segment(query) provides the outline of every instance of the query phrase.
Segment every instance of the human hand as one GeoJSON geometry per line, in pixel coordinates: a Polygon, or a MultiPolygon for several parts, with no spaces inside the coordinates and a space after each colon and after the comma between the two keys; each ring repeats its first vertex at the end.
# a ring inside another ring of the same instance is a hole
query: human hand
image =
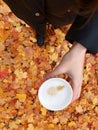
{"type": "Polygon", "coordinates": [[[62,59],[60,64],[50,73],[45,76],[45,79],[50,79],[48,78],[54,77],[60,74],[64,74],[64,73],[68,74],[71,84],[71,85],[73,89],[73,97],[72,101],[73,101],[79,98],[80,96],[82,84],[83,74],[84,62],[85,58],[86,48],[80,44],[76,42],[75,42],[73,46],[70,51],[66,54],[64,56],[62,59]]]}

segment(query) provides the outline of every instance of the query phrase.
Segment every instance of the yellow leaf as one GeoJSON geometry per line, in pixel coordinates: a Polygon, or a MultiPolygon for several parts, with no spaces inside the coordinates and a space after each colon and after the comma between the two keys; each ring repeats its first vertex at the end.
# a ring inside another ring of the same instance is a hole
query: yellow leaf
{"type": "Polygon", "coordinates": [[[23,72],[22,70],[17,70],[19,69],[15,70],[15,73],[18,79],[20,80],[24,78],[27,78],[27,72],[23,72]]]}
{"type": "Polygon", "coordinates": [[[73,121],[72,121],[68,123],[68,126],[71,127],[75,126],[77,124],[73,121]]]}
{"type": "Polygon", "coordinates": [[[34,130],[43,130],[43,128],[36,127],[34,130]]]}
{"type": "Polygon", "coordinates": [[[25,102],[26,98],[26,94],[16,94],[16,98],[21,102],[25,102]]]}
{"type": "Polygon", "coordinates": [[[2,29],[0,29],[0,43],[2,43],[8,38],[9,34],[9,32],[5,31],[2,29]]]}
{"type": "Polygon", "coordinates": [[[34,130],[34,128],[33,124],[29,124],[27,130],[34,130]]]}
{"type": "Polygon", "coordinates": [[[49,124],[49,128],[54,128],[55,127],[54,124],[50,123],[52,124],[49,124]]]}
{"type": "Polygon", "coordinates": [[[46,108],[42,107],[41,108],[41,112],[43,116],[45,116],[47,112],[46,108]]]}
{"type": "Polygon", "coordinates": [[[24,41],[24,34],[25,33],[21,32],[19,34],[19,41],[24,41]]]}
{"type": "Polygon", "coordinates": [[[94,98],[93,101],[92,109],[93,108],[98,104],[98,98],[94,98]]]}
{"type": "Polygon", "coordinates": [[[94,98],[93,101],[94,106],[95,105],[98,104],[98,98],[94,98]]]}
{"type": "Polygon", "coordinates": [[[36,91],[33,87],[30,91],[31,94],[33,95],[37,93],[37,89],[36,91]]]}
{"type": "Polygon", "coordinates": [[[38,41],[37,40],[35,37],[30,37],[30,40],[34,42],[34,43],[38,41]]]}
{"type": "Polygon", "coordinates": [[[34,122],[33,115],[32,113],[28,118],[28,121],[29,123],[34,122]]]}
{"type": "Polygon", "coordinates": [[[82,113],[83,111],[83,109],[81,105],[77,106],[76,105],[76,110],[78,113],[82,113]]]}
{"type": "Polygon", "coordinates": [[[56,53],[54,53],[48,57],[50,57],[50,60],[55,61],[59,60],[58,59],[58,54],[56,53]]]}
{"type": "Polygon", "coordinates": [[[17,126],[16,122],[13,121],[9,123],[9,128],[10,126],[11,130],[13,129],[17,129],[18,128],[18,124],[17,126]]]}
{"type": "Polygon", "coordinates": [[[7,95],[7,93],[5,91],[4,93],[1,87],[0,90],[0,96],[2,97],[6,97],[7,95]]]}
{"type": "Polygon", "coordinates": [[[0,96],[4,95],[3,94],[3,91],[0,87],[0,96]]]}
{"type": "Polygon", "coordinates": [[[65,35],[60,29],[56,29],[55,31],[57,39],[58,39],[57,42],[63,42],[64,38],[65,40],[65,35]]]}
{"type": "Polygon", "coordinates": [[[24,51],[24,47],[20,45],[17,49],[17,50],[19,54],[20,55],[24,57],[26,56],[24,51]]]}
{"type": "Polygon", "coordinates": [[[49,46],[47,49],[47,50],[49,53],[53,53],[55,51],[55,47],[53,46],[49,46]]]}

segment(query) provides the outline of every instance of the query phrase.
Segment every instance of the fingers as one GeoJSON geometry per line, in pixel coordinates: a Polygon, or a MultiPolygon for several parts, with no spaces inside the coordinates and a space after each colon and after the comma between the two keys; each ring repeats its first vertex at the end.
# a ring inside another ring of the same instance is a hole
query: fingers
{"type": "Polygon", "coordinates": [[[45,76],[44,79],[46,80],[50,78],[54,77],[60,74],[63,74],[64,73],[62,68],[63,67],[59,66],[54,69],[56,70],[54,70],[45,76]]]}
{"type": "Polygon", "coordinates": [[[54,71],[46,75],[44,78],[46,80],[50,78],[52,78],[58,75],[59,75],[59,74],[58,70],[54,70],[54,71]]]}

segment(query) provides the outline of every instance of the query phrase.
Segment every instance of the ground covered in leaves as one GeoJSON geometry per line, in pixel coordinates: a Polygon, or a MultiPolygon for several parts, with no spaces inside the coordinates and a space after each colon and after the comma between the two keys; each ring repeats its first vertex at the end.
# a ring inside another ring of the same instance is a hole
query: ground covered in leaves
{"type": "MultiPolygon", "coordinates": [[[[47,36],[45,41],[46,45],[42,47],[38,47],[36,43],[35,33],[33,29],[32,29],[14,15],[6,5],[0,0],[0,130],[98,130],[98,54],[94,55],[87,53],[86,56],[84,71],[84,76],[82,89],[81,96],[78,100],[74,102],[65,109],[64,110],[55,112],[46,110],[39,102],[37,95],[38,89],[43,80],[43,76],[47,73],[54,69],[59,63],[64,54],[67,53],[71,46],[71,44],[64,40],[65,35],[62,30],[59,29],[55,30],[47,29],[47,36]]],[[[63,78],[66,78],[65,74],[60,76],[63,78]]]]}

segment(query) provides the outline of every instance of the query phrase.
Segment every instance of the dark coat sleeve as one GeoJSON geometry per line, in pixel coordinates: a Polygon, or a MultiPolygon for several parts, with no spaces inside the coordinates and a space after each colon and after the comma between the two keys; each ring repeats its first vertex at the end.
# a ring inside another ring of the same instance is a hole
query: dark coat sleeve
{"type": "Polygon", "coordinates": [[[88,52],[93,53],[97,53],[98,51],[98,11],[96,11],[93,16],[88,20],[90,21],[86,20],[89,18],[87,17],[80,16],[78,15],[73,23],[66,36],[66,40],[67,40],[72,43],[75,41],[79,42],[81,44],[87,48],[88,52]]]}
{"type": "Polygon", "coordinates": [[[46,32],[46,23],[44,15],[44,10],[43,12],[44,8],[44,2],[43,0],[39,2],[38,2],[35,0],[31,1],[33,0],[26,0],[28,1],[22,0],[20,0],[20,2],[17,0],[4,0],[4,1],[10,8],[15,15],[19,18],[23,20],[30,26],[35,29],[38,34],[42,36],[44,36],[46,32]],[[37,13],[39,13],[39,16],[36,16],[37,13]]]}

